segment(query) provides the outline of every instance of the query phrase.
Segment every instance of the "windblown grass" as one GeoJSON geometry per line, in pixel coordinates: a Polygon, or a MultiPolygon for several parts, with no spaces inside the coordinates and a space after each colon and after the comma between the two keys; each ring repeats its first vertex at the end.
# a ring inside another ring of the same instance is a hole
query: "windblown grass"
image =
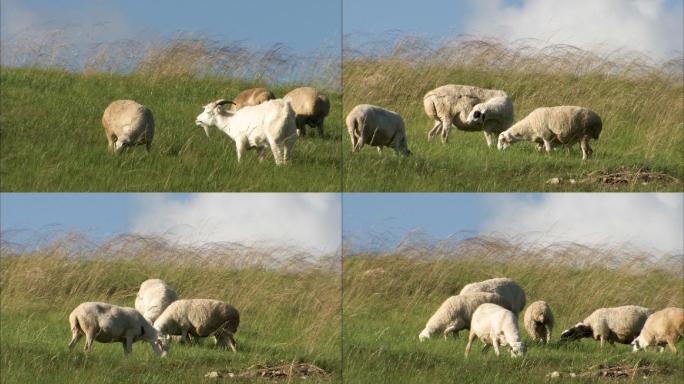
{"type": "Polygon", "coordinates": [[[562,343],[558,339],[562,330],[580,321],[597,308],[633,304],[659,309],[668,306],[684,306],[684,267],[682,255],[655,255],[622,248],[594,248],[572,243],[538,247],[517,239],[473,238],[449,246],[426,248],[405,245],[396,251],[377,254],[353,254],[344,258],[343,301],[343,356],[345,380],[352,382],[392,383],[449,382],[479,383],[546,382],[548,373],[558,371],[567,378],[570,373],[587,376],[586,381],[598,381],[598,365],[634,367],[641,364],[652,370],[648,381],[661,382],[676,382],[681,379],[682,354],[646,352],[632,355],[630,346],[621,345],[609,346],[601,350],[597,342],[587,339],[578,342],[562,343]],[[511,359],[506,348],[498,359],[492,351],[482,355],[479,340],[467,360],[463,357],[468,331],[462,331],[456,340],[444,341],[439,335],[423,343],[418,341],[418,335],[431,315],[447,297],[457,294],[466,283],[502,276],[509,277],[519,282],[526,292],[528,304],[537,300],[545,300],[550,304],[556,320],[551,345],[543,346],[532,343],[522,327],[521,332],[528,345],[528,354],[522,359],[511,359]]]}
{"type": "Polygon", "coordinates": [[[101,245],[88,244],[77,236],[64,238],[36,247],[22,249],[4,241],[0,260],[2,345],[0,354],[2,382],[150,382],[159,383],[172,381],[199,382],[210,371],[238,373],[254,365],[278,365],[295,361],[314,364],[331,373],[332,383],[340,380],[340,303],[339,258],[312,259],[307,254],[292,254],[287,257],[272,257],[272,250],[255,250],[228,244],[215,244],[203,247],[182,247],[170,245],[158,239],[123,236],[101,245]],[[174,344],[168,358],[156,359],[147,343],[136,343],[130,356],[124,357],[120,345],[96,343],[88,356],[82,352],[83,341],[70,353],[66,347],[70,337],[67,316],[75,306],[84,301],[102,301],[132,307],[140,282],[152,277],[161,278],[174,287],[182,298],[214,298],[232,303],[241,312],[241,323],[236,336],[239,350],[237,354],[216,348],[208,341],[192,347],[174,344]]]}
{"type": "Polygon", "coordinates": [[[631,52],[591,52],[567,45],[544,46],[535,41],[522,41],[509,45],[494,41],[462,37],[434,44],[416,37],[365,41],[356,36],[348,36],[345,41],[343,66],[344,116],[359,103],[375,104],[399,112],[406,122],[410,147],[414,156],[404,159],[386,154],[382,157],[368,148],[357,154],[350,154],[350,141],[346,136],[343,146],[345,185],[346,191],[614,191],[681,191],[684,174],[682,159],[684,144],[684,112],[682,58],[662,62],[631,52]],[[423,110],[422,100],[427,91],[448,83],[473,85],[507,91],[514,103],[517,121],[539,106],[578,105],[592,108],[603,118],[604,128],[599,140],[592,143],[595,158],[582,164],[578,145],[569,153],[558,151],[549,156],[538,153],[530,143],[520,143],[504,152],[487,148],[482,133],[464,133],[452,127],[449,144],[427,143],[427,132],[434,125],[423,110]],[[551,178],[582,180],[591,174],[608,174],[625,169],[632,172],[645,171],[662,172],[672,177],[660,180],[618,183],[601,182],[545,184],[551,178]]]}

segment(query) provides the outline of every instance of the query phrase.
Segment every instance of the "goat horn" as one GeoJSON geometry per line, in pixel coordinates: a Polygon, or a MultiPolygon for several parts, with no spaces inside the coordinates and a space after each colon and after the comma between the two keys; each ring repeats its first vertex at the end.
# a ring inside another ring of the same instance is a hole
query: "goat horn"
{"type": "Polygon", "coordinates": [[[224,99],[221,99],[215,102],[216,105],[235,104],[233,101],[224,99]]]}

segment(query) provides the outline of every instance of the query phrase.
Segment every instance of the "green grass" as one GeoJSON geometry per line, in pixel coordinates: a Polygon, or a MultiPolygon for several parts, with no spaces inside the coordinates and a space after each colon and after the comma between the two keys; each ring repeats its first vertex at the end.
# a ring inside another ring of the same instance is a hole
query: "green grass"
{"type": "MultiPolygon", "coordinates": [[[[427,251],[419,255],[394,254],[374,256],[356,255],[344,258],[343,357],[345,381],[355,383],[448,383],[457,382],[470,383],[549,382],[548,375],[556,370],[567,379],[571,373],[582,377],[580,382],[595,382],[599,365],[633,367],[640,365],[652,370],[647,382],[680,383],[684,362],[684,340],[679,341],[680,354],[650,352],[632,353],[629,345],[608,346],[602,349],[597,341],[586,339],[577,342],[561,343],[558,336],[564,329],[579,322],[596,308],[632,304],[639,304],[658,309],[668,306],[684,306],[684,292],[680,257],[667,263],[653,263],[629,252],[613,253],[616,261],[625,256],[624,263],[612,268],[607,267],[610,260],[605,251],[570,245],[558,252],[551,249],[541,249],[537,252],[523,250],[521,244],[485,243],[456,250],[447,255],[438,255],[427,251]],[[526,292],[528,304],[537,300],[546,300],[551,307],[557,322],[549,346],[532,343],[521,324],[521,334],[528,345],[528,353],[522,358],[512,359],[506,346],[501,355],[498,359],[492,349],[483,355],[480,340],[475,341],[469,359],[464,359],[468,330],[461,331],[456,339],[443,340],[440,335],[421,343],[417,337],[428,319],[446,298],[457,293],[467,283],[502,276],[513,278],[521,284],[526,292]]],[[[643,373],[633,378],[622,378],[642,381],[643,373]]]]}
{"type": "Polygon", "coordinates": [[[357,104],[374,104],[398,112],[405,120],[411,157],[403,159],[390,150],[381,155],[370,147],[365,147],[358,153],[351,153],[351,141],[345,134],[343,146],[344,191],[544,191],[682,191],[684,176],[684,108],[681,73],[673,75],[643,64],[637,58],[626,64],[617,64],[571,47],[547,47],[526,58],[529,51],[506,48],[495,43],[466,41],[454,47],[447,45],[429,54],[424,54],[425,44],[414,47],[397,44],[395,52],[379,58],[362,54],[348,57],[343,63],[344,116],[357,104]],[[473,85],[506,91],[513,100],[517,122],[538,106],[577,105],[593,108],[602,118],[604,128],[599,140],[590,142],[595,152],[593,158],[583,163],[578,144],[569,152],[560,149],[550,154],[538,153],[534,144],[518,143],[505,151],[487,147],[482,132],[462,132],[452,126],[448,145],[438,141],[428,142],[427,135],[434,123],[423,111],[423,96],[431,89],[449,83],[473,85]],[[623,180],[604,182],[602,176],[620,173],[623,180]],[[551,178],[562,178],[560,184],[546,184],[551,178]]]}
{"type": "MultiPolygon", "coordinates": [[[[257,254],[246,255],[243,263],[231,252],[224,250],[174,250],[155,244],[128,243],[137,252],[118,251],[126,255],[121,258],[105,257],[106,248],[100,248],[86,257],[61,254],[62,248],[54,247],[31,253],[21,253],[0,259],[0,271],[3,283],[0,311],[0,381],[4,383],[81,383],[129,383],[208,382],[204,375],[212,371],[238,374],[257,364],[272,366],[295,361],[314,364],[331,373],[329,378],[308,378],[312,382],[340,382],[340,291],[338,273],[328,267],[298,264],[294,261],[284,261],[280,267],[254,261],[266,259],[257,254]],[[174,287],[182,298],[215,298],[231,302],[241,312],[241,323],[235,336],[238,344],[238,353],[216,348],[210,340],[202,340],[201,345],[187,346],[174,343],[167,358],[157,358],[148,343],[135,343],[131,354],[125,357],[120,343],[106,344],[95,342],[89,355],[83,352],[83,340],[70,352],[66,346],[71,338],[67,315],[82,301],[103,301],[132,307],[140,282],[151,277],[162,278],[174,287]],[[198,259],[209,254],[209,259],[198,259]]],[[[247,382],[270,382],[264,379],[247,382]]],[[[3,257],[11,253],[3,250],[3,257]]]]}
{"type": "MultiPolygon", "coordinates": [[[[327,138],[321,139],[314,133],[297,141],[293,165],[277,168],[270,153],[262,164],[257,161],[255,151],[249,151],[241,164],[237,163],[234,142],[218,129],[212,129],[210,138],[193,122],[204,104],[215,99],[234,97],[240,90],[265,84],[239,81],[228,78],[203,79],[192,76],[157,76],[150,74],[71,73],[60,70],[1,67],[0,71],[2,124],[0,135],[0,190],[5,191],[129,191],[190,191],[340,191],[340,169],[341,95],[331,93],[331,112],[326,121],[327,138]],[[108,104],[115,99],[133,99],[149,107],[154,113],[156,129],[151,151],[147,153],[142,145],[117,156],[107,152],[104,130],[101,124],[102,113],[108,104]]],[[[276,96],[281,96],[295,86],[272,88],[276,96]]]]}

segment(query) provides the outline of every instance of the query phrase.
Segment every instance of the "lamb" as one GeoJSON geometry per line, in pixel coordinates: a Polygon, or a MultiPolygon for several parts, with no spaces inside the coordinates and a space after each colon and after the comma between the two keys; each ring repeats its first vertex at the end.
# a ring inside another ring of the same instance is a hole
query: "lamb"
{"type": "Polygon", "coordinates": [[[154,322],[164,310],[164,309],[174,301],[178,299],[176,292],[162,280],[158,279],[148,279],[141,284],[140,288],[135,300],[135,309],[139,311],[150,323],[155,323],[154,322]]]}
{"type": "Polygon", "coordinates": [[[266,101],[271,100],[276,98],[274,94],[269,90],[265,88],[250,88],[252,89],[247,89],[241,92],[232,100],[234,104],[230,108],[231,111],[236,111],[246,106],[251,106],[260,104],[266,101]]]}
{"type": "Polygon", "coordinates": [[[527,332],[534,341],[543,341],[547,344],[550,342],[551,334],[554,324],[554,318],[549,305],[544,301],[536,301],[529,305],[524,314],[524,325],[527,332]]]}
{"type": "Polygon", "coordinates": [[[472,317],[468,342],[465,351],[465,357],[467,358],[471,348],[473,340],[477,337],[485,344],[483,352],[487,350],[490,344],[493,345],[496,355],[500,356],[499,345],[505,346],[510,345],[510,352],[512,357],[523,356],[526,352],[527,348],[525,343],[521,341],[518,325],[518,317],[512,312],[498,305],[490,303],[486,303],[479,306],[474,312],[472,317]]]}
{"type": "Polygon", "coordinates": [[[221,99],[203,106],[204,110],[196,119],[196,124],[204,128],[205,133],[209,137],[209,127],[214,126],[223,131],[236,142],[238,163],[247,148],[256,148],[259,160],[263,161],[265,149],[270,147],[277,165],[287,164],[291,159],[297,137],[295,122],[295,115],[289,102],[278,99],[270,100],[255,106],[246,106],[235,112],[225,110],[222,105],[234,103],[232,101],[221,99]]]}
{"type": "Polygon", "coordinates": [[[68,317],[72,334],[72,338],[68,346],[70,350],[75,346],[82,336],[86,336],[84,351],[91,352],[93,340],[103,343],[122,342],[125,356],[132,352],[132,342],[143,340],[149,342],[156,355],[164,357],[169,349],[169,344],[160,338],[156,329],[136,310],[132,308],[122,307],[106,303],[96,302],[84,302],[75,308],[68,317]]]}
{"type": "Polygon", "coordinates": [[[461,295],[466,293],[479,292],[486,292],[495,293],[501,296],[510,303],[510,309],[517,317],[524,307],[525,307],[526,299],[524,291],[516,282],[508,278],[495,278],[479,282],[468,284],[462,288],[459,294],[461,295]]]}
{"type": "Polygon", "coordinates": [[[229,346],[235,353],[236,345],[234,334],[239,326],[240,318],[238,310],[230,304],[218,300],[202,299],[183,299],[172,302],[154,323],[154,328],[161,333],[163,338],[168,341],[168,335],[180,335],[183,342],[190,343],[189,335],[196,337],[206,337],[213,335],[217,345],[225,347],[229,346]]]}
{"type": "Polygon", "coordinates": [[[513,108],[511,100],[505,92],[500,90],[485,89],[473,86],[448,84],[429,91],[423,98],[424,112],[436,122],[428,134],[428,140],[432,140],[437,135],[441,135],[442,143],[447,143],[451,124],[455,125],[457,129],[465,131],[483,131],[488,146],[492,146],[492,141],[494,136],[509,127],[513,119],[513,108]],[[504,107],[500,109],[501,114],[498,119],[498,123],[484,121],[487,124],[468,122],[467,118],[474,107],[493,98],[502,98],[498,101],[504,107]]]}
{"type": "Polygon", "coordinates": [[[419,335],[419,340],[423,341],[429,338],[434,334],[442,330],[445,339],[450,332],[456,335],[460,330],[470,328],[471,318],[474,311],[483,303],[494,303],[506,308],[510,309],[510,305],[504,298],[497,294],[484,292],[475,292],[450,297],[444,301],[436,312],[431,316],[426,325],[419,335]]]}
{"type": "Polygon", "coordinates": [[[407,145],[406,130],[401,116],[395,112],[377,106],[366,104],[361,104],[354,107],[346,117],[346,124],[352,143],[352,152],[356,152],[362,148],[364,144],[378,147],[378,151],[381,152],[383,146],[392,147],[397,154],[401,154],[408,157],[411,153],[407,145]]]}
{"type": "Polygon", "coordinates": [[[302,87],[293,89],[282,98],[290,102],[296,115],[296,124],[299,135],[306,136],[306,125],[313,127],[317,127],[320,137],[324,137],[324,121],[330,110],[330,102],[326,96],[318,92],[315,88],[309,87],[302,87]]]}
{"type": "Polygon", "coordinates": [[[676,344],[680,337],[684,337],[684,309],[675,307],[669,307],[654,313],[649,316],[644,324],[638,337],[632,341],[633,351],[636,352],[641,349],[645,349],[651,346],[659,346],[661,353],[664,349],[663,345],[667,344],[670,349],[673,353],[677,353],[676,344]]]}
{"type": "Polygon", "coordinates": [[[149,152],[154,134],[155,123],[151,110],[144,106],[132,100],[116,100],[110,104],[105,110],[102,118],[102,122],[108,143],[108,148],[110,152],[121,153],[126,146],[131,146],[145,144],[149,152]]]}
{"type": "Polygon", "coordinates": [[[602,348],[606,341],[612,344],[616,342],[624,344],[630,344],[640,333],[648,316],[653,312],[649,309],[644,307],[632,305],[608,308],[601,308],[596,310],[581,322],[561,333],[560,340],[574,340],[588,337],[592,337],[596,340],[600,340],[602,348]]]}
{"type": "Polygon", "coordinates": [[[513,105],[511,99],[506,96],[498,96],[489,99],[481,103],[474,106],[468,115],[465,123],[469,126],[474,126],[481,125],[488,147],[491,147],[496,135],[502,132],[511,126],[513,122],[513,105]]]}
{"type": "Polygon", "coordinates": [[[583,160],[590,158],[593,152],[589,144],[590,139],[598,139],[602,129],[602,122],[600,116],[590,109],[576,106],[559,106],[555,107],[543,107],[535,109],[527,116],[499,135],[497,147],[501,150],[508,148],[511,144],[521,140],[537,142],[538,150],[545,149],[547,153],[551,151],[555,145],[562,144],[569,147],[579,141],[581,147],[583,160]]]}

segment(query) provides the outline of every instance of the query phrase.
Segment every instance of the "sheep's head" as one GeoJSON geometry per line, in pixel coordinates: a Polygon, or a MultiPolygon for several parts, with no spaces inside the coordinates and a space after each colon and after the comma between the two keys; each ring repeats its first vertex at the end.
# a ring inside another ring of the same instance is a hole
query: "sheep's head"
{"type": "Polygon", "coordinates": [[[520,139],[511,134],[506,131],[505,131],[501,133],[500,133],[498,137],[497,148],[500,150],[504,150],[511,146],[511,144],[515,142],[520,140],[520,139]]]}
{"type": "Polygon", "coordinates": [[[485,109],[486,109],[484,104],[476,104],[470,112],[465,123],[469,125],[476,124],[484,124],[485,118],[485,109]]]}
{"type": "Polygon", "coordinates": [[[155,341],[156,346],[158,347],[161,352],[161,357],[165,357],[168,353],[170,351],[171,345],[170,340],[170,336],[162,333],[158,331],[157,339],[155,341]]]}
{"type": "Polygon", "coordinates": [[[571,340],[575,340],[588,337],[592,337],[593,333],[592,328],[588,325],[581,323],[575,324],[575,326],[563,331],[560,336],[560,339],[564,341],[571,340]]]}
{"type": "Polygon", "coordinates": [[[196,118],[196,125],[203,127],[206,135],[209,136],[209,127],[217,125],[217,116],[228,116],[228,114],[225,110],[223,106],[226,104],[234,104],[233,102],[225,99],[221,99],[214,102],[209,103],[203,107],[203,112],[199,114],[196,118]]]}
{"type": "Polygon", "coordinates": [[[637,352],[638,351],[646,348],[650,346],[651,344],[648,340],[640,335],[632,341],[631,344],[633,347],[633,352],[637,352]]]}
{"type": "Polygon", "coordinates": [[[421,331],[419,335],[419,340],[422,342],[430,338],[430,332],[426,329],[425,329],[421,331]]]}
{"type": "Polygon", "coordinates": [[[511,357],[516,357],[523,356],[527,351],[527,347],[525,343],[523,342],[512,342],[510,346],[510,349],[511,357]]]}

